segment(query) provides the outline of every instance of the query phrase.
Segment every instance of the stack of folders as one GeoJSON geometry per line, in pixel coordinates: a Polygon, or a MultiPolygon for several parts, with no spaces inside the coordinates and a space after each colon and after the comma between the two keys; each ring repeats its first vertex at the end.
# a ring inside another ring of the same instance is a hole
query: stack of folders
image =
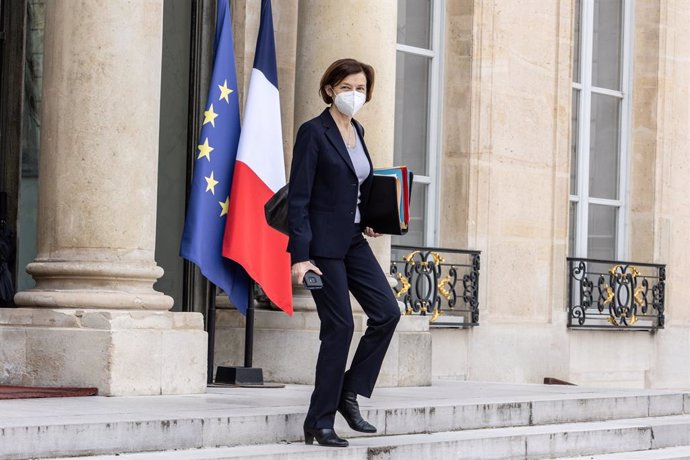
{"type": "Polygon", "coordinates": [[[363,214],[363,225],[371,228],[378,233],[397,235],[407,234],[410,219],[409,206],[413,179],[413,175],[405,165],[391,168],[375,169],[373,175],[373,181],[369,197],[363,214]]]}

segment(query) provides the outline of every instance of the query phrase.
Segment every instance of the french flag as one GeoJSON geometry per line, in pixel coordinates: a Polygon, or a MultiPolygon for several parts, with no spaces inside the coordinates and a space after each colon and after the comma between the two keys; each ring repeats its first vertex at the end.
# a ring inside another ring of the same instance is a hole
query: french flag
{"type": "Polygon", "coordinates": [[[260,24],[254,62],[247,94],[242,129],[240,137],[229,201],[228,216],[224,235],[222,255],[240,264],[261,287],[271,301],[291,316],[293,312],[290,258],[286,250],[288,237],[267,225],[264,213],[264,204],[286,183],[274,35],[270,0],[262,0],[260,24]]]}

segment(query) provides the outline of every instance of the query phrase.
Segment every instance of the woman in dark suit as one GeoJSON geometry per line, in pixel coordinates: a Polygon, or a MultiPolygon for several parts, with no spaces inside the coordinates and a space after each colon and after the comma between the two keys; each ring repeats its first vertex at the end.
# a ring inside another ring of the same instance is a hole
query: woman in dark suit
{"type": "Polygon", "coordinates": [[[400,317],[400,310],[384,274],[362,233],[370,237],[380,236],[371,227],[362,228],[362,211],[367,200],[376,198],[369,196],[372,178],[372,164],[364,140],[364,130],[352,117],[371,97],[374,84],[374,69],[370,66],[352,59],[342,59],[331,64],[322,77],[319,92],[325,103],[330,105],[317,117],[304,123],[298,131],[293,154],[288,201],[289,243],[293,276],[301,283],[305,273],[311,270],[322,276],[324,288],[312,291],[321,323],[320,335],[321,343],[315,374],[315,386],[304,425],[305,443],[312,444],[315,438],[320,445],[344,447],[349,443],[337,435],[333,429],[336,411],[341,413],[352,430],[371,433],[377,429],[361,417],[356,396],[370,397],[379,373],[383,359],[400,317]],[[349,370],[345,371],[349,348],[354,328],[349,292],[353,294],[368,316],[367,329],[358,346],[349,370]]]}

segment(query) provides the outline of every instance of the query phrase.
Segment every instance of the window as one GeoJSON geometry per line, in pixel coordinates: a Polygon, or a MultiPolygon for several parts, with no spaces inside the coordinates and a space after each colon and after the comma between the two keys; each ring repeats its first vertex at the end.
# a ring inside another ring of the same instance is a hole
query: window
{"type": "Polygon", "coordinates": [[[393,244],[436,246],[437,235],[438,153],[440,149],[439,120],[441,96],[441,39],[443,0],[398,0],[397,52],[394,165],[407,165],[415,175],[411,203],[410,229],[406,236],[393,238],[393,244]]]}
{"type": "Polygon", "coordinates": [[[35,259],[37,252],[39,164],[42,94],[45,14],[45,2],[41,0],[31,0],[26,3],[26,20],[23,115],[22,123],[21,172],[19,184],[17,221],[18,236],[17,259],[18,264],[17,277],[17,291],[35,287],[34,279],[26,272],[25,267],[35,259]]]}
{"type": "Polygon", "coordinates": [[[630,93],[632,0],[575,0],[575,11],[573,60],[570,207],[570,256],[604,259],[625,259],[628,144],[628,128],[630,121],[630,93]]]}

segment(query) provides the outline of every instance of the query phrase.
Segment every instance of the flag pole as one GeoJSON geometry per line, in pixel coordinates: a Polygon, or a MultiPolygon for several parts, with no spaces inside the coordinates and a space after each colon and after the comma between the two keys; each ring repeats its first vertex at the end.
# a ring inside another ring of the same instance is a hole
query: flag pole
{"type": "Polygon", "coordinates": [[[245,334],[245,341],[244,364],[244,368],[251,368],[253,359],[253,347],[254,325],[254,308],[256,300],[255,295],[255,281],[250,278],[249,297],[249,303],[246,315],[245,334]]]}
{"type": "Polygon", "coordinates": [[[213,381],[214,359],[215,335],[216,321],[216,285],[209,281],[208,283],[207,296],[207,303],[208,307],[207,314],[208,352],[207,363],[207,383],[212,385],[213,381]]]}
{"type": "Polygon", "coordinates": [[[255,281],[250,278],[249,285],[249,302],[245,317],[245,336],[244,359],[244,367],[234,366],[218,366],[216,374],[216,383],[220,383],[243,386],[264,386],[263,375],[262,368],[252,368],[253,354],[254,314],[256,301],[255,294],[255,281]]]}

